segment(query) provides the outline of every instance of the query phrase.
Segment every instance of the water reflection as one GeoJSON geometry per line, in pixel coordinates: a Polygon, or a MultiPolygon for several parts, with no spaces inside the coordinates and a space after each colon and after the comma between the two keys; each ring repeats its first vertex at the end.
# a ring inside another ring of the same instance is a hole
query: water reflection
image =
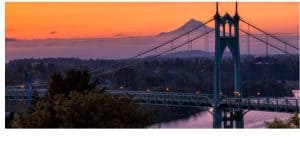
{"type": "MultiPolygon", "coordinates": [[[[169,122],[161,123],[151,126],[151,128],[212,128],[212,115],[208,111],[205,111],[198,113],[188,118],[184,119],[177,120],[169,122]]],[[[244,118],[245,128],[264,128],[264,122],[273,120],[275,117],[281,119],[288,119],[291,114],[287,113],[266,112],[258,111],[251,111],[245,114],[244,118]]]]}

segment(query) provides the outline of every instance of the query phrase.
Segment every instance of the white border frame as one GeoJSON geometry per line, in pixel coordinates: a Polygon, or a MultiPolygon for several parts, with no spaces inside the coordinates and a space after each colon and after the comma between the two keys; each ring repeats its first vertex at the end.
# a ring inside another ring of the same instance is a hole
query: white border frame
{"type": "MultiPolygon", "coordinates": [[[[0,145],[1,149],[15,149],[22,150],[26,149],[53,150],[59,149],[68,150],[78,149],[82,150],[97,149],[128,149],[151,150],[162,149],[166,150],[181,149],[179,150],[185,149],[189,150],[194,149],[247,149],[251,150],[272,149],[278,149],[283,150],[295,149],[300,146],[300,130],[295,129],[281,130],[251,129],[246,129],[240,130],[236,129],[230,130],[202,129],[38,129],[34,130],[28,129],[5,129],[4,124],[4,113],[5,73],[5,25],[4,21],[5,17],[5,10],[4,1],[0,0],[0,32],[1,66],[1,87],[0,96],[2,97],[0,111],[1,118],[0,133],[0,145]]],[[[7,0],[7,2],[23,2],[26,0],[7,0]]],[[[111,0],[108,2],[123,2],[129,0],[111,0]]],[[[183,0],[163,0],[163,2],[175,2],[183,0]]],[[[76,1],[78,0],[63,0],[65,2],[76,1]]],[[[162,0],[143,0],[154,2],[162,0]]],[[[297,0],[289,0],[289,2],[300,2],[297,0]]],[[[59,0],[51,0],[53,2],[63,2],[59,0]]],[[[282,0],[274,0],[277,2],[287,2],[282,0]]],[[[98,1],[100,0],[87,0],[90,2],[98,1]]],[[[42,1],[40,0],[30,0],[35,2],[42,1]]],[[[263,0],[268,2],[275,1],[273,0],[263,0]]],[[[200,0],[187,0],[191,2],[200,0]]],[[[133,2],[142,0],[130,0],[133,2]]],[[[80,1],[87,2],[82,0],[80,1]]]]}

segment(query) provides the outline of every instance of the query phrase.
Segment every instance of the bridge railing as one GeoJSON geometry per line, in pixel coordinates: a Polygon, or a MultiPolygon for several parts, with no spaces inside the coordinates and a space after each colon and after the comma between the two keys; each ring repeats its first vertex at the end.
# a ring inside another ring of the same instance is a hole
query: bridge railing
{"type": "MultiPolygon", "coordinates": [[[[207,94],[185,93],[166,92],[144,91],[137,91],[115,90],[109,90],[106,92],[116,95],[124,95],[132,97],[136,103],[145,104],[170,105],[174,106],[197,107],[203,106],[208,107],[212,106],[214,101],[213,94],[207,94]]],[[[287,112],[294,112],[299,113],[299,104],[300,100],[298,98],[288,97],[250,97],[246,98],[234,97],[222,97],[220,104],[224,106],[224,108],[232,109],[238,109],[259,110],[264,111],[287,112]]],[[[5,96],[6,102],[13,101],[22,101],[26,102],[31,100],[26,96],[25,89],[6,89],[5,96]]],[[[46,93],[46,89],[35,89],[32,91],[37,91],[39,95],[43,96],[46,93]]]]}
{"type": "Polygon", "coordinates": [[[213,95],[211,94],[204,94],[184,93],[164,92],[156,92],[136,91],[131,91],[115,90],[111,90],[113,91],[108,91],[109,93],[114,94],[127,95],[133,98],[133,100],[137,103],[143,104],[162,105],[182,106],[189,107],[198,107],[203,106],[207,107],[211,106],[212,102],[213,98],[212,100],[213,95]]]}
{"type": "Polygon", "coordinates": [[[298,98],[288,97],[269,97],[271,98],[263,97],[257,97],[241,98],[230,97],[222,99],[221,104],[224,105],[229,108],[243,109],[256,110],[276,111],[277,112],[292,112],[299,113],[299,100],[298,98]]]}

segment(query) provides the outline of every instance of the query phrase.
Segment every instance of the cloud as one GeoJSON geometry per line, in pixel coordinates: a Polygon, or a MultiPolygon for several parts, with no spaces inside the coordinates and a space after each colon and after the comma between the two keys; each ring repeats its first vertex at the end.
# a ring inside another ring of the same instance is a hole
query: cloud
{"type": "Polygon", "coordinates": [[[57,32],[56,31],[52,31],[49,33],[50,35],[57,34],[57,32]]]}
{"type": "Polygon", "coordinates": [[[19,40],[15,38],[5,38],[5,42],[14,42],[19,40]]]}
{"type": "Polygon", "coordinates": [[[112,36],[121,38],[128,37],[142,37],[138,35],[142,34],[138,32],[136,33],[118,33],[112,36]]]}
{"type": "Polygon", "coordinates": [[[115,33],[114,37],[121,37],[128,36],[128,34],[120,33],[116,34],[115,33]]]}

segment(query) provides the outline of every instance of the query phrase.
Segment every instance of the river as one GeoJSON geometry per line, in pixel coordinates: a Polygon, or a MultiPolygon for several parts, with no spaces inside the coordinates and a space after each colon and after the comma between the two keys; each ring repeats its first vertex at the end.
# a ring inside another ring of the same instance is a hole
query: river
{"type": "MultiPolygon", "coordinates": [[[[187,118],[183,119],[175,120],[173,121],[160,123],[152,125],[150,128],[212,128],[212,115],[208,111],[205,111],[198,113],[187,118]]],[[[264,122],[274,120],[275,117],[279,119],[287,119],[289,118],[291,114],[287,113],[266,112],[258,111],[250,111],[245,114],[244,119],[244,127],[247,128],[264,128],[264,122]]]]}

